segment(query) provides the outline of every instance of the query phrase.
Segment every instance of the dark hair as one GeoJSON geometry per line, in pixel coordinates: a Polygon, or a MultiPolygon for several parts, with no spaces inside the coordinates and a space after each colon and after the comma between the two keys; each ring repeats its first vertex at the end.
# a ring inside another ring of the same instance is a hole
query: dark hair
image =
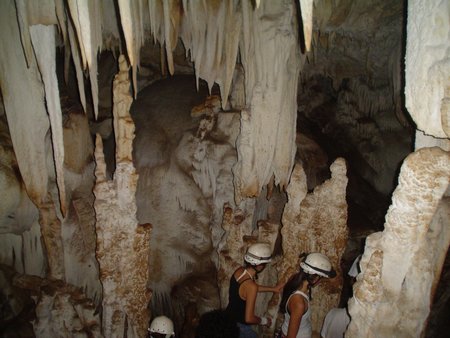
{"type": "Polygon", "coordinates": [[[213,310],[203,314],[200,318],[198,326],[196,330],[196,338],[239,338],[239,329],[236,322],[232,318],[230,314],[225,310],[213,310]]]}
{"type": "Polygon", "coordinates": [[[286,304],[289,297],[303,282],[303,281],[308,280],[308,274],[306,274],[302,269],[301,271],[296,273],[297,274],[292,275],[286,284],[283,289],[283,293],[282,298],[280,305],[280,310],[281,314],[286,312],[286,304]]]}

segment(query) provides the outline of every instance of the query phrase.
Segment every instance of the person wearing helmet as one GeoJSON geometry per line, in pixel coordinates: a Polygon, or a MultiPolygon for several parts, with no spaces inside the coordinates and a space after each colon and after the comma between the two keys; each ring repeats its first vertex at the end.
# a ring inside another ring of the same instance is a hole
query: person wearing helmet
{"type": "Polygon", "coordinates": [[[320,253],[309,253],[306,257],[300,264],[300,271],[292,276],[286,284],[284,288],[282,299],[280,306],[280,311],[285,315],[283,323],[281,327],[281,338],[311,338],[312,334],[311,319],[310,321],[311,311],[309,301],[311,292],[311,288],[318,284],[322,278],[332,278],[336,276],[336,272],[333,269],[328,257],[320,253]]]}
{"type": "Polygon", "coordinates": [[[149,334],[148,337],[151,338],[169,338],[174,337],[175,333],[174,332],[174,327],[173,323],[171,319],[165,316],[158,316],[153,319],[148,330],[149,334]]]}
{"type": "Polygon", "coordinates": [[[267,317],[259,317],[255,315],[255,307],[256,297],[258,292],[280,292],[284,284],[279,284],[273,287],[258,285],[256,282],[257,274],[261,272],[271,260],[271,248],[269,244],[265,243],[255,243],[249,247],[244,257],[244,265],[238,268],[233,274],[230,279],[229,294],[229,302],[226,310],[237,323],[239,328],[239,338],[258,338],[256,332],[252,330],[251,325],[264,325],[269,327],[271,324],[271,318],[267,317]]]}

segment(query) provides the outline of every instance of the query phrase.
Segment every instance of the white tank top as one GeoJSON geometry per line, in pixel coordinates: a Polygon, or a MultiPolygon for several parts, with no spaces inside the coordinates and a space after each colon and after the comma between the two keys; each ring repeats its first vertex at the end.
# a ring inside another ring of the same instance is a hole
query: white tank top
{"type": "Polygon", "coordinates": [[[290,295],[286,303],[286,310],[283,324],[282,325],[282,334],[287,335],[290,318],[290,315],[288,311],[288,304],[291,298],[295,294],[300,294],[306,299],[308,308],[306,312],[302,316],[299,329],[297,333],[296,338],[311,338],[312,334],[312,329],[310,316],[311,316],[310,304],[309,303],[309,298],[306,294],[301,291],[297,290],[290,295]]]}

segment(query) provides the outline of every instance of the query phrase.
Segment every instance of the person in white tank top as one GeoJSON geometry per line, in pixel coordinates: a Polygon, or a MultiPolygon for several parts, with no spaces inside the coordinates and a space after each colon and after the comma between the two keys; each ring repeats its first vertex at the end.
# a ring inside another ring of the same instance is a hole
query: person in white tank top
{"type": "Polygon", "coordinates": [[[305,260],[300,263],[300,271],[291,277],[284,287],[282,299],[280,306],[280,311],[285,314],[284,320],[281,328],[282,338],[311,338],[312,334],[311,320],[310,319],[311,313],[308,294],[311,292],[311,288],[318,284],[322,277],[329,278],[335,277],[336,273],[333,269],[329,260],[326,256],[320,253],[311,253],[307,255],[305,260]]]}

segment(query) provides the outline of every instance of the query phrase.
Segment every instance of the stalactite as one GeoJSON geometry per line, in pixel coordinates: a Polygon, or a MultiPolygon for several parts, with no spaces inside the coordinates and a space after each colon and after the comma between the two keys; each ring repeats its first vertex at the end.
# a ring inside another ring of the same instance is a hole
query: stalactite
{"type": "Polygon", "coordinates": [[[100,17],[100,4],[98,1],[76,0],[68,0],[68,3],[75,30],[77,34],[83,68],[89,70],[94,111],[96,118],[98,115],[98,93],[97,70],[97,51],[102,47],[101,24],[101,20],[96,19],[100,17]]]}
{"type": "Polygon", "coordinates": [[[64,45],[66,46],[69,44],[67,43],[68,35],[66,23],[67,22],[65,8],[65,4],[64,0],[53,0],[55,5],[55,9],[56,15],[58,22],[58,28],[60,31],[64,45]]]}
{"type": "MultiPolygon", "coordinates": [[[[166,1],[163,1],[164,32],[164,42],[166,49],[166,53],[169,72],[172,76],[174,73],[174,67],[173,56],[172,52],[175,48],[177,44],[178,33],[178,29],[180,18],[179,12],[180,10],[179,6],[179,2],[175,0],[170,0],[166,1]]],[[[162,46],[162,40],[161,43],[162,46]]]]}
{"type": "Polygon", "coordinates": [[[84,112],[87,112],[86,102],[86,98],[84,82],[84,77],[83,70],[81,62],[81,58],[74,30],[71,21],[68,24],[68,38],[70,45],[70,51],[73,56],[72,60],[73,60],[74,64],[77,81],[78,86],[78,90],[81,104],[83,108],[84,112]]]}
{"type": "Polygon", "coordinates": [[[314,18],[313,7],[314,1],[312,0],[299,0],[299,2],[301,10],[301,15],[303,24],[303,28],[305,44],[306,51],[310,52],[311,48],[311,41],[313,29],[313,16],[314,18]]]}
{"type": "Polygon", "coordinates": [[[435,137],[446,138],[450,137],[443,129],[442,122],[450,119],[448,110],[441,112],[442,100],[449,100],[447,87],[450,86],[450,79],[447,72],[450,67],[450,58],[448,32],[450,28],[448,17],[450,6],[447,1],[434,1],[427,3],[421,0],[413,0],[408,3],[408,13],[406,43],[405,70],[405,105],[417,125],[417,129],[435,137]]]}
{"type": "Polygon", "coordinates": [[[16,7],[17,11],[17,17],[20,29],[20,32],[23,49],[25,56],[26,62],[29,67],[32,62],[33,56],[30,34],[28,28],[29,26],[28,21],[28,17],[26,8],[26,4],[25,0],[15,0],[16,7]]]}
{"type": "Polygon", "coordinates": [[[44,200],[47,195],[48,172],[45,160],[46,149],[45,144],[45,136],[49,128],[49,123],[44,101],[43,88],[38,69],[34,61],[30,65],[28,70],[20,40],[19,28],[16,19],[16,13],[13,1],[0,1],[0,32],[0,39],[2,47],[0,51],[0,82],[7,119],[13,145],[19,168],[28,193],[33,202],[38,205],[44,200]]]}
{"type": "Polygon", "coordinates": [[[273,174],[275,175],[275,184],[283,188],[287,185],[292,167],[295,151],[296,99],[298,73],[300,68],[298,42],[292,22],[295,8],[292,3],[273,3],[263,2],[259,11],[252,11],[248,3],[242,3],[243,21],[243,38],[240,43],[240,50],[245,74],[245,81],[247,109],[242,111],[240,138],[238,140],[238,162],[233,171],[235,178],[235,193],[237,202],[243,196],[257,196],[263,186],[269,182],[273,174]],[[268,33],[271,25],[280,25],[287,34],[268,33]],[[263,20],[261,16],[270,14],[276,17],[277,21],[263,20]],[[246,23],[252,23],[247,28],[246,23]]]}
{"type": "Polygon", "coordinates": [[[144,32],[142,31],[143,25],[140,11],[143,6],[143,0],[134,1],[124,0],[119,0],[118,3],[120,12],[121,24],[124,33],[125,41],[127,48],[127,54],[132,68],[133,88],[134,95],[136,98],[138,92],[137,83],[137,71],[140,64],[140,50],[143,44],[144,37],[144,32]]]}
{"type": "Polygon", "coordinates": [[[58,85],[58,81],[56,77],[56,59],[55,52],[56,48],[55,41],[55,30],[54,26],[35,25],[30,27],[30,33],[37,62],[42,78],[45,91],[47,111],[49,115],[53,150],[59,194],[61,213],[65,216],[67,208],[66,203],[67,203],[64,178],[64,151],[63,136],[62,115],[58,85]]]}
{"type": "Polygon", "coordinates": [[[227,102],[237,57],[239,40],[241,31],[242,21],[242,16],[235,1],[230,0],[228,1],[223,1],[216,5],[206,2],[195,2],[183,1],[184,14],[180,34],[187,51],[190,51],[191,59],[194,63],[197,80],[197,86],[199,78],[205,79],[211,89],[215,81],[221,87],[222,107],[225,107],[227,102]]]}
{"type": "Polygon", "coordinates": [[[116,52],[118,51],[119,55],[123,53],[122,50],[121,39],[119,31],[119,25],[116,10],[116,0],[101,0],[102,32],[103,39],[102,43],[103,49],[111,50],[116,58],[117,58],[116,52]]]}
{"type": "Polygon", "coordinates": [[[23,257],[24,262],[24,274],[33,275],[43,277],[45,276],[47,265],[47,259],[46,254],[42,245],[41,238],[41,233],[39,224],[35,221],[29,231],[24,232],[22,235],[22,247],[21,249],[23,257]]]}

